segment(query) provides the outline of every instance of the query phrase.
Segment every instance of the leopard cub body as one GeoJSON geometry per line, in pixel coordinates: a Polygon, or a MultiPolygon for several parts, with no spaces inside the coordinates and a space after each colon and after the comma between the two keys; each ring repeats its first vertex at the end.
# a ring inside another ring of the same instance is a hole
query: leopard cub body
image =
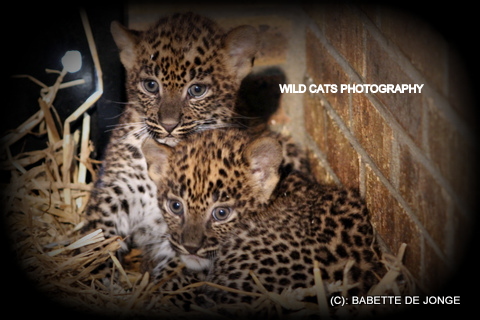
{"type": "MultiPolygon", "coordinates": [[[[98,179],[95,184],[86,209],[86,224],[81,232],[85,233],[102,228],[106,237],[117,236],[124,238],[123,247],[119,252],[120,256],[132,247],[149,248],[148,256],[160,268],[175,253],[165,238],[166,226],[161,208],[157,206],[157,186],[150,180],[141,146],[144,141],[149,139],[173,146],[190,134],[198,132],[236,125],[239,117],[235,110],[237,95],[241,81],[251,69],[257,45],[257,32],[252,26],[240,26],[226,32],[211,19],[192,13],[172,15],[161,19],[144,31],[129,30],[116,22],[112,23],[111,31],[120,52],[120,59],[126,70],[126,88],[128,100],[118,125],[112,133],[98,179]]],[[[290,148],[284,152],[292,160],[292,164],[286,162],[284,166],[295,167],[300,157],[290,148]]]]}
{"type": "MultiPolygon", "coordinates": [[[[205,280],[224,286],[248,292],[261,292],[252,280],[251,271],[255,274],[267,291],[279,293],[287,289],[306,288],[314,285],[314,261],[318,261],[324,283],[331,285],[340,281],[345,284],[347,295],[365,294],[376,282],[384,271],[377,255],[372,227],[369,221],[368,212],[357,192],[332,186],[321,185],[294,171],[280,179],[279,170],[282,160],[282,148],[277,138],[271,134],[253,138],[244,131],[233,129],[220,129],[193,135],[173,148],[162,146],[152,141],[146,143],[143,148],[147,160],[149,175],[157,185],[159,206],[164,209],[167,226],[167,237],[178,257],[162,270],[159,279],[172,274],[172,270],[181,260],[189,271],[166,283],[164,290],[174,290],[194,281],[205,280]],[[352,263],[349,270],[345,271],[348,261],[352,263]],[[191,270],[198,270],[197,274],[192,274],[191,270]]],[[[249,294],[233,293],[205,286],[195,293],[221,305],[236,306],[240,303],[252,304],[255,298],[249,294]]],[[[191,294],[175,296],[174,303],[186,306],[194,300],[191,294]]]]}

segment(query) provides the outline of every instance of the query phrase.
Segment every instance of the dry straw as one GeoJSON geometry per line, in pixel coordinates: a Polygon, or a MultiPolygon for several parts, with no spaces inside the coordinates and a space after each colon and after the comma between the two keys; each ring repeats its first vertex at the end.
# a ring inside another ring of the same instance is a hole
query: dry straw
{"type": "MultiPolygon", "coordinates": [[[[122,315],[174,314],[180,316],[190,317],[195,314],[222,317],[216,312],[221,306],[207,310],[195,305],[188,314],[168,304],[168,297],[206,285],[232,292],[240,293],[256,297],[255,303],[248,306],[227,306],[234,311],[236,307],[239,311],[252,310],[256,311],[268,309],[271,315],[277,315],[285,310],[297,315],[319,314],[323,319],[328,317],[328,292],[342,292],[356,284],[322,284],[318,262],[314,264],[315,285],[311,288],[287,289],[280,294],[268,292],[252,271],[252,282],[260,293],[249,293],[204,282],[196,283],[172,292],[159,292],[159,287],[170,278],[155,283],[150,280],[149,275],[134,269],[126,271],[114,255],[122,240],[118,237],[104,238],[102,230],[96,230],[80,239],[78,232],[82,225],[83,214],[93,183],[86,183],[87,170],[95,179],[95,166],[97,162],[89,159],[94,147],[89,139],[90,118],[86,112],[103,93],[102,73],[95,44],[86,14],[82,10],[81,17],[95,67],[97,82],[96,91],[61,124],[53,103],[58,90],[84,83],[82,79],[69,82],[62,82],[66,71],[46,70],[59,74],[54,86],[48,86],[31,76],[22,75],[40,86],[39,110],[15,130],[4,135],[0,140],[5,156],[0,165],[11,175],[7,186],[3,186],[1,196],[7,225],[17,257],[24,269],[26,276],[34,280],[38,288],[48,294],[51,298],[81,310],[122,315]],[[12,155],[9,147],[31,133],[49,136],[44,149],[12,155]],[[118,279],[105,281],[102,275],[94,272],[95,268],[107,260],[113,260],[111,273],[119,273],[118,279]],[[71,133],[71,124],[83,116],[81,128],[71,133]],[[300,301],[307,296],[317,296],[318,305],[300,301]]],[[[398,288],[397,276],[403,273],[408,288],[413,288],[408,272],[401,263],[405,249],[404,244],[396,257],[384,254],[384,262],[389,270],[377,286],[372,289],[372,294],[399,294],[406,289],[398,288]]]]}

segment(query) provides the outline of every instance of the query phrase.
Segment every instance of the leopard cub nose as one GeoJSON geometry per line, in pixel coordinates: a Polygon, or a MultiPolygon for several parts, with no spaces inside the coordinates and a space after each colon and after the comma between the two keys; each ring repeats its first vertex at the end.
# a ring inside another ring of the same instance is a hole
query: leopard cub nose
{"type": "Polygon", "coordinates": [[[164,129],[169,133],[170,133],[178,126],[179,122],[162,122],[161,124],[164,129]]]}
{"type": "Polygon", "coordinates": [[[194,246],[184,245],[184,248],[191,254],[196,254],[200,248],[200,246],[194,246]]]}

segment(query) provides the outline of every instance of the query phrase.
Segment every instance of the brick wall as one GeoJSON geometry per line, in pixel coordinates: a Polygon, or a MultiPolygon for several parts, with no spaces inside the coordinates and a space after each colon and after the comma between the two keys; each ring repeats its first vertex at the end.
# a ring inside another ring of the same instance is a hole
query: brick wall
{"type": "Polygon", "coordinates": [[[426,22],[407,14],[379,7],[344,6],[329,6],[307,7],[310,19],[306,29],[306,65],[305,82],[317,84],[425,84],[421,93],[374,94],[362,93],[330,93],[305,95],[305,124],[310,144],[314,146],[314,159],[321,159],[317,172],[318,180],[331,179],[344,185],[359,188],[371,212],[374,226],[389,249],[395,252],[404,241],[408,246],[404,262],[422,289],[430,291],[440,286],[463,253],[468,230],[473,218],[470,214],[472,200],[474,196],[473,179],[475,175],[472,158],[475,150],[474,138],[469,117],[472,108],[464,66],[449,43],[426,22]]]}
{"type": "MultiPolygon", "coordinates": [[[[372,215],[372,221],[386,249],[395,254],[402,243],[408,244],[404,262],[422,290],[431,291],[440,286],[455,267],[455,261],[462,257],[469,228],[472,223],[473,179],[475,175],[471,154],[475,151],[471,102],[464,66],[449,43],[427,23],[419,18],[381,7],[344,5],[336,6],[264,6],[246,5],[222,8],[214,5],[187,8],[211,17],[227,28],[242,24],[251,24],[259,30],[262,43],[253,73],[273,67],[281,69],[285,74],[287,83],[300,84],[424,84],[422,93],[373,94],[367,93],[323,93],[283,94],[279,110],[269,119],[274,129],[287,130],[300,143],[309,148],[312,167],[318,180],[358,188],[365,199],[372,215]]],[[[145,6],[132,5],[129,9],[129,26],[140,28],[161,15],[186,9],[149,4],[145,6]]]]}

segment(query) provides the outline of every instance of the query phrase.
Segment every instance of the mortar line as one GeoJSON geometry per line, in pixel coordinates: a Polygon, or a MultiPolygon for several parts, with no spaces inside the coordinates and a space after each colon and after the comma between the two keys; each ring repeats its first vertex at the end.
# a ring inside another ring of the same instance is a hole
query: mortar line
{"type": "Polygon", "coordinates": [[[363,157],[359,156],[359,186],[360,194],[362,198],[366,198],[366,174],[365,163],[362,158],[363,157]]]}
{"type": "Polygon", "coordinates": [[[390,174],[391,178],[393,187],[397,189],[397,191],[400,187],[400,170],[401,166],[400,155],[400,149],[396,132],[393,132],[392,135],[391,154],[390,161],[391,159],[390,174]]]}
{"type": "MultiPolygon", "coordinates": [[[[285,80],[289,83],[301,83],[306,72],[306,13],[299,8],[298,11],[291,8],[289,12],[284,12],[282,16],[290,22],[290,29],[291,35],[296,35],[288,39],[288,45],[284,64],[281,68],[288,74],[288,79],[285,80]],[[297,67],[292,68],[293,64],[297,67]]],[[[280,125],[289,131],[293,139],[303,145],[307,134],[304,124],[305,111],[304,100],[301,95],[297,95],[286,97],[283,94],[281,98],[283,108],[290,120],[288,123],[280,125]]]]}

